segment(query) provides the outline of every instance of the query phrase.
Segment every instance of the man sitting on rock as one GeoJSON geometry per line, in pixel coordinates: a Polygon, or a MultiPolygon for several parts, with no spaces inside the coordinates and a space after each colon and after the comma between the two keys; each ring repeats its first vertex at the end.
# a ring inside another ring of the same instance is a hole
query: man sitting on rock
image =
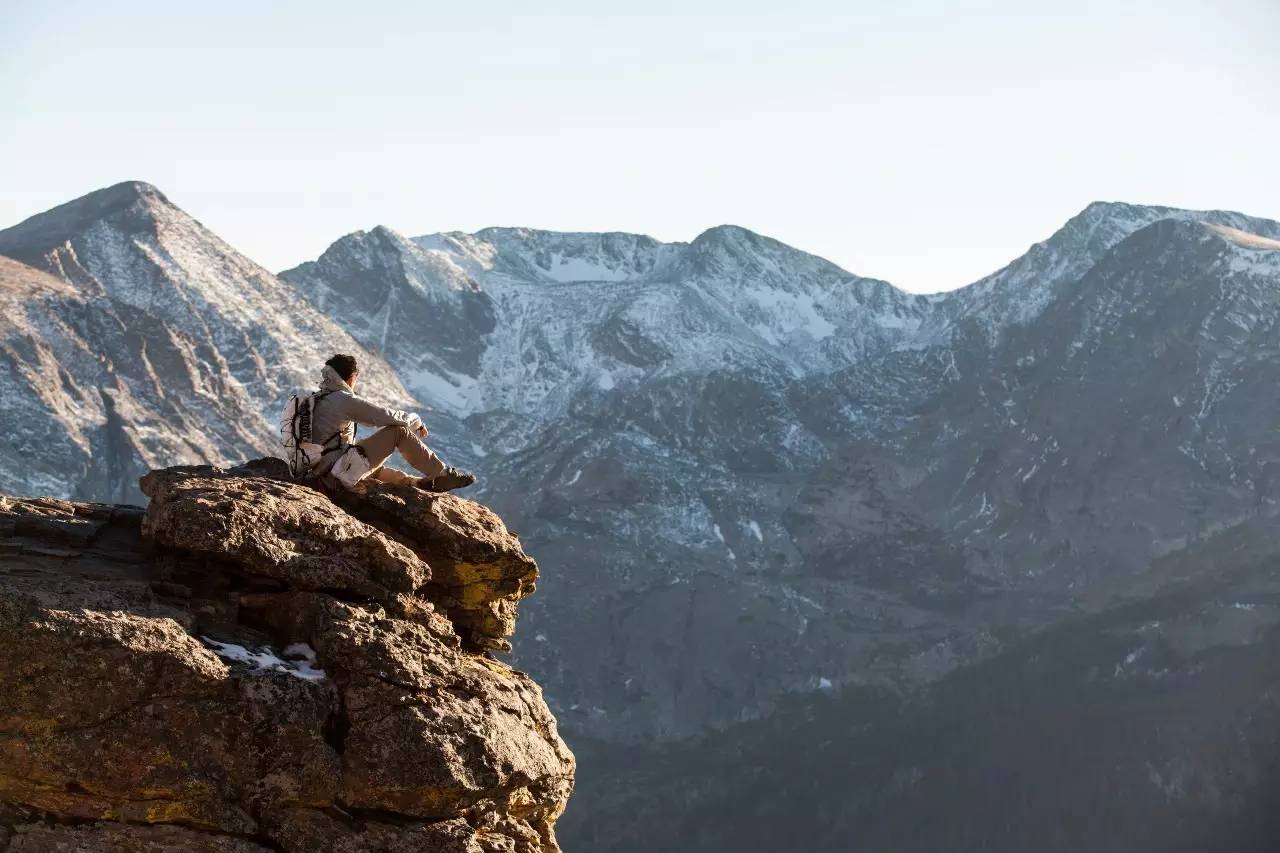
{"type": "Polygon", "coordinates": [[[424,442],[428,432],[418,415],[381,407],[355,394],[353,388],[360,374],[355,356],[338,354],[327,360],[322,370],[320,393],[313,405],[311,416],[311,434],[316,442],[324,445],[325,451],[306,472],[308,476],[326,478],[354,441],[356,424],[382,428],[355,444],[363,453],[371,469],[366,477],[386,483],[413,485],[428,491],[443,492],[471,485],[476,481],[472,474],[444,464],[424,442]],[[418,478],[384,464],[396,449],[422,475],[418,478]]]}

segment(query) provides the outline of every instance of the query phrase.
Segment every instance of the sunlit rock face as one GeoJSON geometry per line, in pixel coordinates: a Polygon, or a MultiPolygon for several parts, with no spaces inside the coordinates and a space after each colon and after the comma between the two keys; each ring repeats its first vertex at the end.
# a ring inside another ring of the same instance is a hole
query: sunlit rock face
{"type": "MultiPolygon", "coordinates": [[[[514,621],[516,599],[532,590],[536,567],[495,517],[479,505],[450,498],[446,522],[405,545],[416,524],[411,517],[396,519],[398,531],[357,520],[312,489],[286,481],[282,463],[266,460],[233,470],[197,466],[151,471],[141,487],[152,499],[148,508],[0,497],[0,834],[11,850],[406,851],[557,851],[554,827],[573,787],[574,762],[534,681],[463,640],[449,616],[463,600],[476,611],[497,600],[514,621]],[[501,570],[460,569],[505,561],[521,566],[514,588],[501,570]],[[463,592],[436,597],[461,577],[463,592]],[[435,582],[432,564],[438,557],[447,577],[435,582]]],[[[493,628],[497,639],[508,626],[477,621],[461,633],[493,628]]],[[[384,503],[379,518],[392,519],[396,510],[384,503]]]]}

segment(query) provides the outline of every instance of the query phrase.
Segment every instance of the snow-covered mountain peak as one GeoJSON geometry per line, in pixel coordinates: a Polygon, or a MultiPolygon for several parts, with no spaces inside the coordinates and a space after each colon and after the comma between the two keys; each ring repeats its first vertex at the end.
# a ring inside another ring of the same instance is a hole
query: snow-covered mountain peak
{"type": "Polygon", "coordinates": [[[141,203],[158,209],[169,208],[176,208],[166,195],[155,186],[143,181],[132,180],[123,182],[89,193],[82,197],[54,209],[78,209],[89,215],[105,216],[111,212],[134,204],[141,203]]]}
{"type": "Polygon", "coordinates": [[[1066,222],[1060,229],[1000,270],[968,286],[937,297],[939,322],[952,323],[961,318],[969,318],[977,322],[993,340],[1008,326],[1025,324],[1039,315],[1069,286],[1078,280],[1110,251],[1135,234],[1157,223],[1169,221],[1220,225],[1269,239],[1280,237],[1280,223],[1228,211],[1198,211],[1152,205],[1141,205],[1118,202],[1093,202],[1066,222]]]}
{"type": "Polygon", "coordinates": [[[1090,266],[1111,248],[1138,231],[1162,220],[1194,222],[1223,226],[1265,237],[1280,235],[1280,223],[1225,210],[1194,210],[1155,205],[1144,205],[1119,202],[1093,202],[1046,240],[1032,247],[1032,252],[1055,255],[1065,275],[1078,275],[1079,270],[1090,266]],[[1072,261],[1065,262],[1069,255],[1072,261]]]}
{"type": "Polygon", "coordinates": [[[828,364],[837,347],[843,354],[836,361],[865,350],[869,345],[912,346],[928,312],[934,310],[929,300],[910,295],[883,281],[857,276],[820,257],[739,226],[721,225],[704,231],[691,244],[680,268],[680,278],[713,295],[731,312],[741,318],[769,345],[790,342],[785,349],[819,347],[800,358],[809,367],[828,364]]]}
{"type": "Polygon", "coordinates": [[[1156,205],[1145,205],[1120,202],[1093,202],[1071,219],[1045,242],[1054,244],[1062,248],[1084,248],[1094,257],[1131,234],[1160,220],[1196,221],[1261,235],[1274,234],[1280,226],[1276,222],[1227,210],[1198,210],[1156,205]]]}
{"type": "Polygon", "coordinates": [[[50,494],[89,494],[136,501],[138,474],[158,464],[229,460],[272,451],[277,443],[274,423],[288,395],[316,385],[321,363],[335,352],[353,352],[361,358],[370,395],[391,404],[410,405],[413,399],[383,360],[367,352],[335,322],[298,297],[296,291],[235,250],[145,182],[126,182],[82,196],[0,232],[0,345],[0,349],[17,356],[0,386],[9,448],[0,454],[0,487],[13,485],[16,476],[50,494]],[[22,459],[39,441],[57,445],[39,461],[22,459]]]}
{"type": "MultiPolygon", "coordinates": [[[[732,280],[752,280],[791,291],[802,281],[820,281],[826,286],[855,281],[873,281],[855,275],[824,259],[777,240],[736,225],[720,225],[708,229],[697,236],[689,245],[682,266],[683,273],[732,280]]],[[[885,287],[891,287],[885,283],[878,282],[885,287]]]]}
{"type": "Polygon", "coordinates": [[[436,245],[443,236],[458,240],[470,236],[468,253],[487,263],[487,268],[519,279],[552,283],[617,282],[649,280],[661,276],[679,254],[683,244],[663,244],[648,236],[621,232],[556,232],[522,228],[485,228],[473,235],[430,235],[418,239],[419,245],[436,245]]]}
{"type": "Polygon", "coordinates": [[[771,238],[761,235],[743,227],[729,224],[724,224],[709,228],[700,233],[689,245],[689,255],[691,259],[740,258],[748,258],[765,254],[783,252],[806,254],[798,250],[771,238]]]}
{"type": "Polygon", "coordinates": [[[134,230],[155,230],[157,219],[176,209],[160,191],[150,184],[138,181],[129,181],[98,190],[33,216],[0,232],[0,254],[37,264],[47,255],[64,247],[68,241],[104,220],[111,220],[134,230]]]}
{"type": "MultiPolygon", "coordinates": [[[[116,309],[146,317],[199,340],[210,339],[219,350],[228,354],[230,373],[268,409],[299,388],[314,384],[317,366],[334,351],[362,351],[356,342],[336,323],[297,299],[294,291],[256,263],[244,257],[148,183],[132,181],[99,190],[35,216],[0,233],[0,252],[76,285],[87,297],[109,300],[116,309]]],[[[371,393],[389,401],[408,401],[409,395],[387,366],[371,356],[367,376],[371,393]]]]}
{"type": "Polygon", "coordinates": [[[1269,254],[1280,246],[1280,223],[1228,211],[1200,211],[1171,208],[1112,204],[1094,204],[1046,243],[1059,242],[1059,249],[1097,253],[1092,267],[1099,265],[1111,255],[1123,252],[1131,263],[1140,257],[1154,258],[1169,252],[1182,252],[1203,242],[1214,246],[1208,254],[1188,255],[1202,262],[1243,251],[1245,255],[1261,253],[1269,254]],[[1077,242],[1070,244],[1072,228],[1077,242]]]}
{"type": "Polygon", "coordinates": [[[435,234],[431,240],[413,240],[383,225],[370,230],[351,233],[334,242],[317,261],[304,263],[279,275],[321,311],[339,318],[357,340],[392,363],[408,389],[423,403],[458,413],[470,407],[471,378],[477,373],[486,335],[494,329],[493,301],[470,271],[479,274],[485,265],[460,236],[435,234]]]}
{"type": "Polygon", "coordinates": [[[287,278],[295,272],[310,270],[315,264],[348,266],[354,272],[366,274],[374,278],[390,274],[410,287],[425,292],[437,289],[449,291],[476,291],[480,288],[472,276],[447,252],[425,248],[417,242],[386,226],[378,225],[368,231],[357,231],[340,238],[329,247],[317,262],[305,263],[280,275],[287,278]]]}
{"type": "Polygon", "coordinates": [[[741,246],[762,243],[768,243],[783,246],[787,245],[772,238],[760,234],[742,226],[726,223],[709,227],[697,235],[689,245],[694,248],[701,248],[717,245],[736,245],[741,246]]]}

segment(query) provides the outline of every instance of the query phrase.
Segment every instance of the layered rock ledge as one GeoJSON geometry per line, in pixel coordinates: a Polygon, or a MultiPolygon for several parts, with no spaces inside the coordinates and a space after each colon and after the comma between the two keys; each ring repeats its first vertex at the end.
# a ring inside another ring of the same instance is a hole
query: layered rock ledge
{"type": "Polygon", "coordinates": [[[365,495],[344,497],[340,506],[264,461],[225,471],[205,466],[156,470],[142,479],[149,508],[0,497],[0,851],[263,851],[541,853],[558,850],[553,829],[573,787],[574,762],[535,683],[485,650],[508,647],[519,599],[533,591],[537,567],[499,520],[483,506],[457,497],[375,485],[365,495]]]}

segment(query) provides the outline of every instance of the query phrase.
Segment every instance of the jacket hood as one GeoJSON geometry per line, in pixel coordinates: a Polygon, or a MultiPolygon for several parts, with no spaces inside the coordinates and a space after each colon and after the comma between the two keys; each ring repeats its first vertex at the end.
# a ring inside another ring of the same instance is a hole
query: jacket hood
{"type": "Polygon", "coordinates": [[[353,393],[351,388],[345,380],[338,374],[334,368],[328,365],[324,365],[321,372],[320,390],[325,391],[345,391],[353,393]]]}

